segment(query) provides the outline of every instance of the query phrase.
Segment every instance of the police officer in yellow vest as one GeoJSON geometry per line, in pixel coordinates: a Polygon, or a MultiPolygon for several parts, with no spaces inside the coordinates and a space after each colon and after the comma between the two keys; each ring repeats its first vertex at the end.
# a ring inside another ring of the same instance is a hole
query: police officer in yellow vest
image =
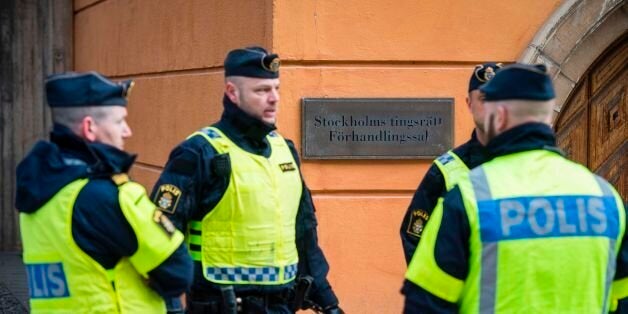
{"type": "Polygon", "coordinates": [[[187,232],[190,252],[195,262],[195,279],[191,290],[189,306],[192,313],[292,313],[298,308],[314,307],[324,313],[341,313],[337,299],[327,280],[328,264],[317,242],[316,219],[310,193],[303,182],[299,168],[298,154],[292,142],[282,137],[275,129],[279,100],[279,57],[260,47],[250,47],[230,51],[225,60],[225,89],[223,101],[224,111],[220,121],[195,133],[173,150],[163,172],[152,193],[152,199],[168,214],[179,229],[187,232]]]}
{"type": "Polygon", "coordinates": [[[23,245],[23,260],[27,268],[31,313],[166,313],[166,300],[176,299],[185,292],[192,282],[192,263],[183,240],[183,236],[150,200],[142,186],[129,180],[126,174],[136,158],[123,151],[124,140],[132,135],[126,120],[126,97],[134,83],[130,81],[115,83],[96,72],[67,73],[50,76],[46,82],[46,97],[51,108],[54,125],[49,141],[39,141],[17,168],[17,184],[16,207],[20,213],[20,226],[23,245]]]}
{"type": "Polygon", "coordinates": [[[483,131],[484,109],[479,89],[480,85],[490,80],[501,67],[501,63],[488,62],[476,66],[469,80],[468,91],[466,102],[471,113],[476,127],[473,132],[470,139],[465,143],[436,158],[416,190],[402,222],[400,230],[400,234],[406,263],[409,263],[415,251],[426,223],[439,199],[456,184],[460,177],[465,174],[471,169],[483,163],[487,158],[483,146],[486,142],[483,131]]]}
{"type": "Polygon", "coordinates": [[[514,64],[505,67],[490,81],[479,88],[485,98],[486,117],[483,129],[489,141],[486,147],[492,159],[471,171],[446,195],[442,206],[436,206],[407,272],[403,290],[405,297],[405,313],[605,313],[623,305],[628,294],[628,246],[625,234],[626,214],[621,198],[611,185],[582,166],[566,159],[555,147],[555,137],[550,125],[555,103],[552,82],[543,65],[514,64]]]}

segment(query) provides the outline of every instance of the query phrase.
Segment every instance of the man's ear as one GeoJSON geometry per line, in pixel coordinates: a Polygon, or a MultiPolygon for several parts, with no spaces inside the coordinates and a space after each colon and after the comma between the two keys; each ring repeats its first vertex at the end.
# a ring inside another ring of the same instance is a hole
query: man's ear
{"type": "Polygon", "coordinates": [[[504,131],[508,126],[509,121],[508,112],[508,108],[505,106],[497,106],[496,111],[495,127],[500,133],[504,131]]]}
{"type": "Polygon", "coordinates": [[[97,141],[96,140],[96,134],[97,126],[95,123],[94,119],[90,116],[85,116],[81,122],[80,127],[80,135],[85,139],[91,142],[97,141]]]}
{"type": "Polygon", "coordinates": [[[232,82],[227,82],[225,85],[225,93],[230,100],[232,102],[236,104],[240,103],[239,102],[239,92],[236,85],[232,82]]]}
{"type": "Polygon", "coordinates": [[[471,95],[468,95],[465,99],[468,109],[471,110],[471,101],[469,96],[471,95]]]}

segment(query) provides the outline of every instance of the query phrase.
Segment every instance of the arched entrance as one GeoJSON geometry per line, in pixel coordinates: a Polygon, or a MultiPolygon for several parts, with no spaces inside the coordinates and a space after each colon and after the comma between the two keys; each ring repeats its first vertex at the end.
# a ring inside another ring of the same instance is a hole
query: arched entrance
{"type": "Polygon", "coordinates": [[[564,150],[570,158],[585,165],[593,171],[610,181],[617,189],[625,202],[628,198],[628,188],[626,172],[628,164],[628,125],[627,121],[628,93],[628,32],[604,51],[582,76],[562,108],[556,119],[554,124],[557,134],[558,146],[564,150]]]}
{"type": "Polygon", "coordinates": [[[628,200],[627,168],[628,138],[627,108],[628,104],[628,2],[615,0],[590,1],[586,0],[565,0],[538,32],[517,61],[528,63],[543,63],[549,66],[556,90],[556,102],[554,126],[558,136],[558,146],[565,150],[570,158],[585,165],[590,169],[609,180],[618,190],[624,200],[628,200]]]}

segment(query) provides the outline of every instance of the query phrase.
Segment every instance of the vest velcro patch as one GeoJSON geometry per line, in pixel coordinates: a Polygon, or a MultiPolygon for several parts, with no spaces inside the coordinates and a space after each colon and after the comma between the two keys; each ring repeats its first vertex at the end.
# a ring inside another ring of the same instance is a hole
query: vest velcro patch
{"type": "Polygon", "coordinates": [[[30,298],[34,299],[39,298],[59,298],[68,297],[70,294],[68,284],[62,263],[41,263],[39,264],[26,264],[26,268],[28,277],[29,292],[30,298]]]}
{"type": "Polygon", "coordinates": [[[176,231],[176,228],[172,222],[165,216],[161,210],[157,209],[156,209],[153,215],[153,221],[156,223],[170,236],[174,235],[176,231]]]}
{"type": "Polygon", "coordinates": [[[293,162],[289,162],[287,163],[283,163],[279,164],[280,169],[284,172],[291,171],[295,171],[296,169],[296,168],[293,162]]]}
{"type": "Polygon", "coordinates": [[[181,191],[178,187],[171,184],[164,184],[159,187],[158,192],[156,196],[154,201],[162,211],[172,214],[174,213],[178,204],[179,199],[181,195],[181,191]]]}
{"type": "Polygon", "coordinates": [[[416,237],[420,237],[424,228],[425,224],[429,218],[429,214],[424,210],[418,209],[412,211],[412,215],[409,223],[407,227],[407,233],[416,237]]]}

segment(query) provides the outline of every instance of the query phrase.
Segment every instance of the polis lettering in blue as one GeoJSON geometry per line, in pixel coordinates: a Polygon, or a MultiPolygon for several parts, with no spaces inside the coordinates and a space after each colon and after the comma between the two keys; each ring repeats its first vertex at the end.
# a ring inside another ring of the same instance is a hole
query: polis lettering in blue
{"type": "Polygon", "coordinates": [[[479,201],[478,203],[482,243],[516,239],[525,239],[555,237],[584,236],[595,236],[616,238],[619,232],[619,214],[615,199],[610,196],[572,195],[568,196],[556,196],[522,197],[479,201]]]}
{"type": "Polygon", "coordinates": [[[30,298],[54,298],[69,297],[69,291],[65,274],[62,263],[53,263],[45,264],[27,264],[26,266],[28,278],[30,298]]]}

